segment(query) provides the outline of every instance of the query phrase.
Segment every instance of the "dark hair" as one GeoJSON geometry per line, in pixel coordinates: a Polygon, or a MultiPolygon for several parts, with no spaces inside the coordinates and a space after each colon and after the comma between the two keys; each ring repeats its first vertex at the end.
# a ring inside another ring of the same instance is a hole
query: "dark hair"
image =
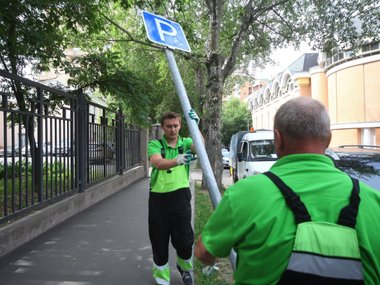
{"type": "Polygon", "coordinates": [[[177,118],[179,119],[179,123],[181,123],[181,116],[177,113],[171,111],[169,112],[168,112],[162,115],[161,120],[161,126],[163,125],[165,120],[169,119],[173,119],[177,118]]]}
{"type": "Polygon", "coordinates": [[[274,129],[276,129],[291,137],[300,139],[305,138],[316,138],[327,139],[330,135],[330,119],[327,111],[324,105],[318,101],[307,97],[298,97],[288,101],[281,106],[276,113],[274,120],[274,129]]]}

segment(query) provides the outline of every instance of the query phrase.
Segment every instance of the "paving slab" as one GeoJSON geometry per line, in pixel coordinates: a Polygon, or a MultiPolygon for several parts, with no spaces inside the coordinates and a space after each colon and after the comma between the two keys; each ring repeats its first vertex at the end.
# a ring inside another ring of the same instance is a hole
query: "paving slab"
{"type": "MultiPolygon", "coordinates": [[[[7,285],[101,285],[150,285],[154,284],[151,274],[152,260],[152,253],[148,233],[148,209],[149,179],[142,179],[67,220],[45,233],[0,259],[0,285],[7,285]]],[[[170,258],[170,263],[172,270],[172,285],[183,284],[175,267],[175,253],[171,247],[170,258]]]]}
{"type": "MultiPolygon", "coordinates": [[[[0,259],[0,285],[150,285],[154,284],[151,274],[152,262],[152,254],[148,232],[148,211],[149,179],[145,178],[138,181],[67,220],[0,259]]],[[[176,256],[174,249],[170,246],[171,285],[178,285],[183,284],[175,266],[176,256]]],[[[191,181],[202,180],[202,174],[201,169],[193,169],[191,173],[191,181]]],[[[223,183],[227,186],[233,183],[228,170],[224,170],[223,183]]],[[[194,198],[192,202],[194,208],[194,198]]]]}

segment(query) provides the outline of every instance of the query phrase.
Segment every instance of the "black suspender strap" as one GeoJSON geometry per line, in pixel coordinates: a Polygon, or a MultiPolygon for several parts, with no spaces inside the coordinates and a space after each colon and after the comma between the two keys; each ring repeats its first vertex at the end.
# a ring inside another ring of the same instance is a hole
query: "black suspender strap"
{"type": "Polygon", "coordinates": [[[269,172],[262,173],[265,175],[277,186],[283,195],[288,206],[292,211],[295,217],[296,223],[297,224],[309,221],[311,221],[311,217],[307,209],[302,201],[301,201],[299,196],[288,186],[276,175],[271,172],[267,171],[269,172]]]}
{"type": "MultiPolygon", "coordinates": [[[[300,199],[298,195],[277,176],[271,172],[267,172],[263,173],[265,175],[279,188],[283,195],[285,199],[287,204],[292,211],[295,217],[297,224],[307,221],[311,221],[311,217],[302,201],[300,199]]],[[[360,198],[359,194],[360,190],[359,186],[359,182],[357,179],[350,177],[353,183],[353,187],[351,192],[349,204],[345,207],[341,209],[338,221],[339,225],[355,228],[358,211],[360,202],[360,198]]]]}
{"type": "MultiPolygon", "coordinates": [[[[162,158],[165,158],[165,149],[164,144],[162,139],[157,140],[159,141],[162,147],[161,148],[161,154],[162,158]]],[[[182,145],[178,147],[178,154],[183,154],[184,152],[183,145],[182,145]]],[[[183,144],[183,139],[181,139],[181,140],[183,144]]]]}
{"type": "Polygon", "coordinates": [[[348,205],[341,210],[339,215],[338,224],[349,227],[354,228],[355,228],[357,215],[360,202],[360,198],[359,194],[360,190],[359,186],[359,182],[357,179],[350,177],[353,183],[353,187],[351,192],[349,205],[348,205]]]}
{"type": "Polygon", "coordinates": [[[161,150],[161,154],[162,158],[165,158],[165,149],[164,144],[162,140],[162,139],[157,140],[159,141],[162,147],[161,150]]]}

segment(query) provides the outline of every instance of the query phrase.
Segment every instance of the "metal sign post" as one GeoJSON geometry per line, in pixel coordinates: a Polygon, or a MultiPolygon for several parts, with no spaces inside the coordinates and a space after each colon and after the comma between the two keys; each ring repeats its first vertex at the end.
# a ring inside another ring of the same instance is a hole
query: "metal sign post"
{"type": "Polygon", "coordinates": [[[195,146],[200,162],[209,190],[210,196],[214,207],[214,209],[221,199],[221,195],[216,182],[204,145],[201,136],[199,129],[195,121],[190,118],[188,114],[191,108],[191,106],[180,74],[172,51],[167,48],[166,47],[165,52],[169,65],[170,70],[173,78],[183,111],[185,115],[186,121],[193,139],[195,146]]]}
{"type": "Polygon", "coordinates": [[[194,120],[191,119],[188,114],[191,108],[191,107],[182,79],[174,57],[173,52],[169,49],[179,49],[187,52],[191,51],[181,26],[177,23],[169,20],[160,16],[143,11],[142,14],[145,26],[149,39],[154,42],[169,47],[165,48],[165,52],[173,79],[188,126],[198,155],[206,182],[208,186],[214,209],[220,201],[221,197],[209,160],[197,125],[194,120]]]}
{"type": "MultiPolygon", "coordinates": [[[[199,129],[195,121],[189,117],[189,112],[191,107],[182,79],[172,51],[169,49],[179,49],[187,52],[191,51],[181,26],[177,23],[169,20],[160,16],[143,11],[142,14],[148,37],[153,42],[166,46],[165,53],[173,79],[186,120],[188,126],[192,137],[203,172],[203,174],[209,189],[209,193],[214,207],[215,208],[221,199],[221,195],[216,182],[207,154],[203,142],[199,129]]],[[[232,250],[230,255],[230,259],[233,270],[235,270],[236,262],[236,253],[232,250]]]]}

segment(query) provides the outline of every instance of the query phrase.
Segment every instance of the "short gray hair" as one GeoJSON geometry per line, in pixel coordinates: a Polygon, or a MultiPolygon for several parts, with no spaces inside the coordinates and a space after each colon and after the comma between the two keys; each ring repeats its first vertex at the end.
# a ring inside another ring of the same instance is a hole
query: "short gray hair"
{"type": "Polygon", "coordinates": [[[276,113],[274,120],[274,128],[280,131],[289,137],[301,139],[304,138],[314,138],[327,139],[330,135],[330,119],[327,111],[324,105],[318,101],[307,97],[298,97],[288,101],[281,106],[276,113]]]}

